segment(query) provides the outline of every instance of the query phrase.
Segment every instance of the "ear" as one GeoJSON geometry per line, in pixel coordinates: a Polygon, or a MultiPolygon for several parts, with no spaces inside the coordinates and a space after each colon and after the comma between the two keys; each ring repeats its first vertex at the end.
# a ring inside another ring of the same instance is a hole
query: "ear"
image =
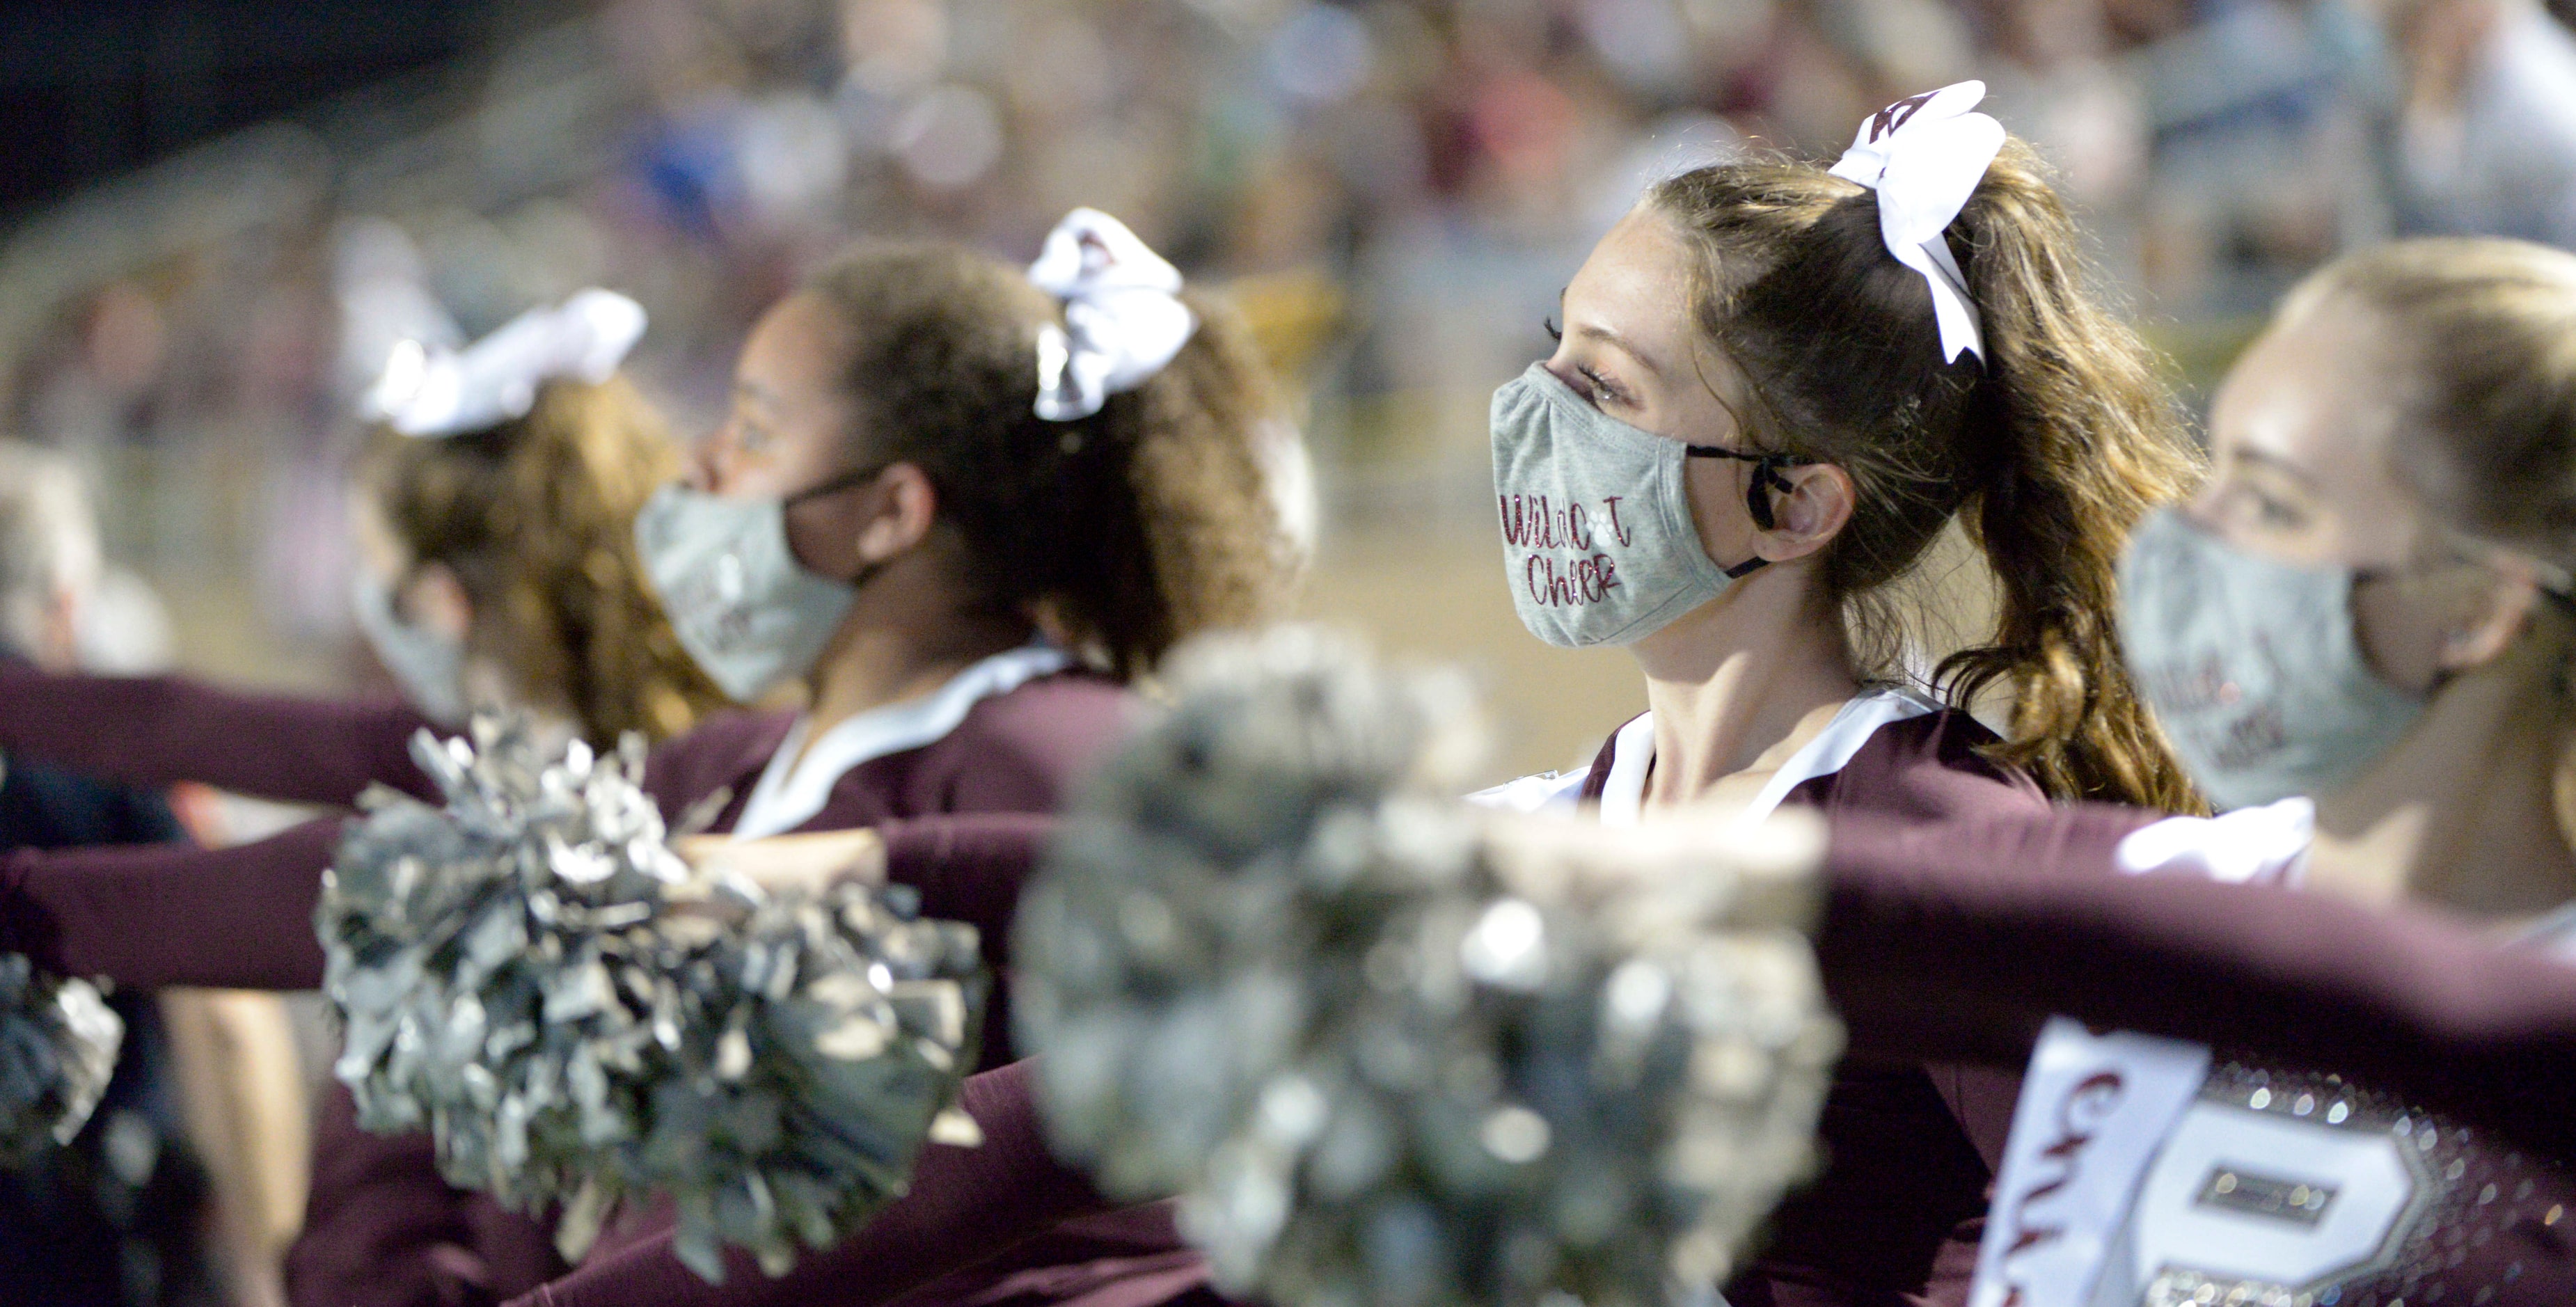
{"type": "Polygon", "coordinates": [[[444,634],[462,643],[469,639],[473,628],[473,604],[458,576],[444,563],[428,562],[415,567],[396,597],[398,612],[409,622],[425,630],[444,634]]]}
{"type": "Polygon", "coordinates": [[[856,537],[857,559],[864,564],[876,564],[913,549],[929,535],[937,517],[938,495],[931,481],[917,465],[900,461],[887,467],[868,496],[869,515],[856,537]]]}
{"type": "Polygon", "coordinates": [[[2487,584],[2464,589],[2457,604],[2446,615],[2436,655],[2436,666],[2447,672],[2461,672],[2483,665],[2501,655],[2527,626],[2542,594],[2537,578],[2527,568],[2509,559],[2497,560],[2487,584]]]}
{"type": "Polygon", "coordinates": [[[1792,484],[1790,491],[1771,490],[1775,526],[1755,536],[1755,552],[1776,564],[1812,555],[1827,546],[1849,522],[1856,504],[1855,485],[1846,470],[1832,464],[1812,464],[1781,468],[1781,474],[1792,484]]]}
{"type": "Polygon", "coordinates": [[[929,478],[916,464],[892,463],[865,484],[790,507],[785,523],[791,552],[801,566],[821,576],[852,581],[861,571],[905,553],[926,539],[937,520],[938,496],[929,478]]]}

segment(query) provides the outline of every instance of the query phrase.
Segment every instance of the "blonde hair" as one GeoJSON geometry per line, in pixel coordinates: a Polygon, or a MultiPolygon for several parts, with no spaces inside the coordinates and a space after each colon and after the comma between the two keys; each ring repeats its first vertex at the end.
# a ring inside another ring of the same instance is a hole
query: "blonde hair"
{"type": "Polygon", "coordinates": [[[2344,256],[2312,275],[2283,304],[2284,321],[2343,303],[2371,313],[2382,336],[2379,375],[2388,379],[2400,436],[2388,450],[2392,471],[2420,495],[2433,515],[2461,531],[2530,553],[2561,568],[2576,567],[2576,253],[2505,238],[2449,238],[2400,241],[2344,256]]]}
{"type": "Polygon", "coordinates": [[[658,415],[622,376],[597,386],[560,380],[542,387],[529,414],[491,429],[446,439],[416,439],[379,431],[359,475],[414,564],[440,563],[456,574],[474,608],[473,646],[502,665],[531,700],[559,699],[573,710],[584,737],[605,746],[630,729],[657,741],[680,734],[727,701],[683,649],[643,574],[632,537],[635,514],[657,488],[679,475],[680,454],[658,415]]]}
{"type": "Polygon", "coordinates": [[[2135,522],[2150,507],[2185,497],[2203,467],[2150,353],[2133,330],[2093,298],[2075,226],[2032,151],[2010,140],[1947,232],[1983,321],[1985,356],[1944,363],[1925,282],[1885,250],[1875,193],[1809,163],[1767,159],[1702,167],[1656,186],[1645,203],[1674,222],[1698,251],[1691,305],[1698,326],[1748,380],[1752,410],[1739,414],[1756,448],[1843,467],[1858,492],[1853,515],[1824,556],[1827,596],[1841,607],[1855,658],[1866,673],[1891,671],[1901,657],[1906,625],[1924,625],[1897,600],[1953,521],[1978,548],[1994,578],[1995,622],[1968,647],[1943,658],[1929,679],[1961,708],[1991,693],[2012,705],[2006,741],[1990,751],[2060,798],[2107,799],[2191,812],[2201,803],[2131,686],[2115,635],[2117,559],[2135,522]]]}

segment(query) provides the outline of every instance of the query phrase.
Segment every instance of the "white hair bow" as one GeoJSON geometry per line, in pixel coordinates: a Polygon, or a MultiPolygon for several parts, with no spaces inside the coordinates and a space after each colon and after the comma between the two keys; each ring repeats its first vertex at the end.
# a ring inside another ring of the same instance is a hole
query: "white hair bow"
{"type": "Polygon", "coordinates": [[[1963,350],[1984,357],[1979,315],[1969,295],[1965,278],[1944,237],[2003,145],[2007,132],[1995,118],[1971,111],[1985,97],[1984,83],[1970,80],[1890,104],[1863,123],[1852,146],[1829,171],[1877,191],[1882,237],[1897,261],[1921,274],[1931,289],[1945,362],[1955,360],[1963,350]]]}
{"type": "Polygon", "coordinates": [[[407,436],[440,438],[484,430],[525,415],[533,406],[538,388],[546,381],[569,378],[596,384],[611,376],[646,329],[646,313],[635,301],[614,292],[593,288],[575,294],[558,307],[531,309],[462,351],[406,339],[395,346],[378,381],[361,402],[363,414],[407,436]]]}
{"type": "Polygon", "coordinates": [[[1064,301],[1065,326],[1043,325],[1039,331],[1037,416],[1052,422],[1073,421],[1099,412],[1108,395],[1135,389],[1171,363],[1198,325],[1193,314],[1177,297],[1182,275],[1114,217],[1089,208],[1075,208],[1056,226],[1027,274],[1033,284],[1064,301]]]}

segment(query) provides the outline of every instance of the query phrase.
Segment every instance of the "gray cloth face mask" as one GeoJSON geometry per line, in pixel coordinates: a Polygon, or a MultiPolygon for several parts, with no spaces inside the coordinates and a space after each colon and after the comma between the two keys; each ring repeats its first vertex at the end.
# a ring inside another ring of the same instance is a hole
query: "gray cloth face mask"
{"type": "Polygon", "coordinates": [[[2356,633],[2351,599],[2356,577],[2349,569],[2303,567],[2237,551],[2168,508],[2143,518],[2120,564],[2121,639],[2131,674],[2171,745],[2200,788],[2221,810],[2255,806],[2298,795],[2319,796],[2353,779],[2396,745],[2423,712],[2425,700],[2385,681],[2368,665],[2356,633]]]}
{"type": "Polygon", "coordinates": [[[1747,508],[1759,528],[1773,529],[1771,492],[1791,488],[1778,469],[1807,461],[1793,456],[1745,453],[1654,435],[1601,413],[1539,363],[1526,372],[1497,390],[1491,405],[1492,462],[1505,548],[1506,575],[1517,613],[1531,633],[1553,646],[1576,647],[1635,642],[1723,593],[1733,581],[1767,564],[1759,556],[1726,568],[1707,557],[1694,525],[1684,474],[1689,458],[1726,458],[1755,463],[1747,508]]]}
{"type": "Polygon", "coordinates": [[[404,620],[396,611],[392,590],[382,579],[362,571],[352,582],[352,612],[376,656],[421,714],[440,726],[455,727],[464,725],[468,710],[463,683],[464,645],[457,637],[404,620]]]}
{"type": "Polygon", "coordinates": [[[810,670],[854,604],[860,582],[841,581],[811,572],[795,559],[786,537],[785,512],[791,504],[857,483],[853,475],[786,499],[722,498],[678,484],[662,487],[639,512],[634,527],[639,556],[683,647],[726,695],[743,702],[810,670]]]}

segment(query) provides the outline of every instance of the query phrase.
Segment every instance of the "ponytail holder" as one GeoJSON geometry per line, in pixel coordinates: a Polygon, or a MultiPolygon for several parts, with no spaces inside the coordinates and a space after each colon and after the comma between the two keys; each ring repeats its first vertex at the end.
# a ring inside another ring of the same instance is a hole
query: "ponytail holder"
{"type": "Polygon", "coordinates": [[[1136,389],[1169,364],[1188,341],[1198,323],[1177,295],[1183,284],[1180,273],[1113,217],[1089,208],[1076,208],[1056,226],[1027,275],[1033,284],[1064,302],[1065,326],[1041,325],[1038,336],[1038,390],[1034,412],[1045,421],[1070,422],[1098,413],[1109,395],[1136,389]]]}
{"type": "Polygon", "coordinates": [[[1881,231],[1886,246],[1899,262],[1923,275],[1931,291],[1945,362],[1954,362],[1963,351],[1984,357],[1979,314],[1969,296],[1966,280],[1944,236],[2001,149],[2008,133],[1995,118],[1971,111],[1985,97],[1985,84],[1974,79],[1889,104],[1863,123],[1852,146],[1829,171],[1877,192],[1881,231]]]}
{"type": "Polygon", "coordinates": [[[531,309],[467,348],[455,350],[406,339],[396,344],[377,383],[361,401],[362,416],[385,423],[405,437],[442,438],[484,430],[528,414],[541,384],[554,379],[576,379],[596,385],[611,376],[646,329],[647,317],[641,306],[625,296],[596,288],[578,292],[558,307],[531,309]]]}

